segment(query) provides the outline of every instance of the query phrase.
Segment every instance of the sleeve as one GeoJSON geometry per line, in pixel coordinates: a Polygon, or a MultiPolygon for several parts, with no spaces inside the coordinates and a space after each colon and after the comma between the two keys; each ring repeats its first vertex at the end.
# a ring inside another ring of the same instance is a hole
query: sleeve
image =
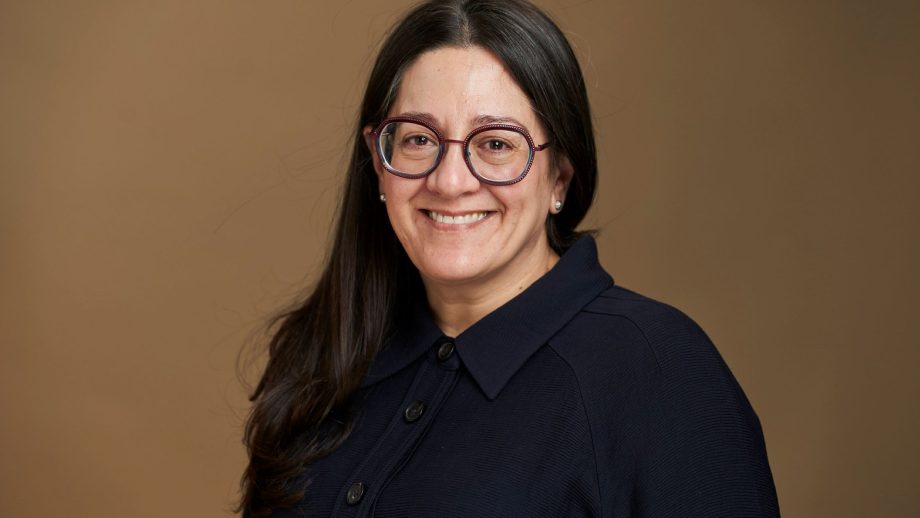
{"type": "Polygon", "coordinates": [[[658,372],[649,382],[644,408],[639,414],[636,464],[632,503],[633,515],[639,517],[779,517],[778,504],[760,423],[741,388],[706,334],[690,319],[672,307],[669,318],[646,330],[646,336],[658,364],[658,372]]]}

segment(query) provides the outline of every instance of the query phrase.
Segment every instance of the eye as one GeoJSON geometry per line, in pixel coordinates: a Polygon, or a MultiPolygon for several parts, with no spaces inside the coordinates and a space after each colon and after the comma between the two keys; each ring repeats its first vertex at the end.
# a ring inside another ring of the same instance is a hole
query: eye
{"type": "Polygon", "coordinates": [[[495,155],[511,153],[516,150],[516,146],[507,139],[492,135],[487,136],[476,144],[477,148],[482,152],[495,155]]]}
{"type": "Polygon", "coordinates": [[[426,133],[418,132],[411,132],[403,136],[401,140],[401,146],[406,149],[436,148],[438,144],[436,139],[432,138],[432,136],[426,133]]]}
{"type": "Polygon", "coordinates": [[[486,142],[487,148],[491,151],[501,151],[509,149],[510,147],[506,142],[499,140],[493,139],[486,142]]]}

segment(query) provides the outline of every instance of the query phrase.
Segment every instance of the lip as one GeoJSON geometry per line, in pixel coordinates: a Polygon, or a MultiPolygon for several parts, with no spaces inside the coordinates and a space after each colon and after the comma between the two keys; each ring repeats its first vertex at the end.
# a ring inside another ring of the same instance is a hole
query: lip
{"type": "Polygon", "coordinates": [[[470,210],[466,211],[448,210],[420,209],[418,212],[422,218],[435,228],[441,230],[455,230],[468,229],[476,226],[490,219],[498,211],[490,210],[470,210]],[[462,222],[449,222],[443,221],[443,217],[452,219],[465,217],[468,218],[475,215],[484,215],[480,218],[462,222]]]}

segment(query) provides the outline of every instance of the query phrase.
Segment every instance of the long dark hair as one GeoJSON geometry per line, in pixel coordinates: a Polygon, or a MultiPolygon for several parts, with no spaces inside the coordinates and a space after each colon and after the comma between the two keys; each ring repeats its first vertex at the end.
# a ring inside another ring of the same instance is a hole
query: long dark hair
{"type": "Polygon", "coordinates": [[[305,474],[308,465],[335,450],[349,436],[353,421],[349,404],[380,345],[392,333],[411,290],[418,289],[418,274],[393,232],[379,195],[370,153],[362,137],[362,128],[383,120],[396,96],[403,72],[421,53],[443,46],[479,46],[496,54],[530,100],[535,112],[552,137],[555,160],[568,159],[574,171],[561,213],[547,217],[546,228],[550,246],[560,255],[580,234],[575,230],[593,201],[597,170],[592,124],[583,78],[574,53],[560,30],[546,15],[525,0],[454,0],[426,2],[413,10],[392,29],[380,50],[369,78],[354,136],[352,154],[336,219],[333,242],[324,270],[311,294],[300,305],[275,317],[270,325],[278,327],[269,344],[269,361],[251,397],[253,404],[243,437],[249,453],[249,464],[242,478],[242,496],[238,510],[254,517],[269,515],[272,510],[294,506],[303,496],[309,480],[305,474]]]}

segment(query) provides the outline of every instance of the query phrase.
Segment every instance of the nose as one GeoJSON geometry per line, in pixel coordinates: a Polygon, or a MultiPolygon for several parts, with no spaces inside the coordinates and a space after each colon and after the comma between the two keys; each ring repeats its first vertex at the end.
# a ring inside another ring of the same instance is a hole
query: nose
{"type": "Polygon", "coordinates": [[[463,141],[451,140],[445,140],[446,149],[440,162],[434,171],[426,177],[426,183],[429,190],[446,198],[456,198],[468,193],[474,192],[480,188],[480,182],[471,172],[463,156],[463,141]]]}

